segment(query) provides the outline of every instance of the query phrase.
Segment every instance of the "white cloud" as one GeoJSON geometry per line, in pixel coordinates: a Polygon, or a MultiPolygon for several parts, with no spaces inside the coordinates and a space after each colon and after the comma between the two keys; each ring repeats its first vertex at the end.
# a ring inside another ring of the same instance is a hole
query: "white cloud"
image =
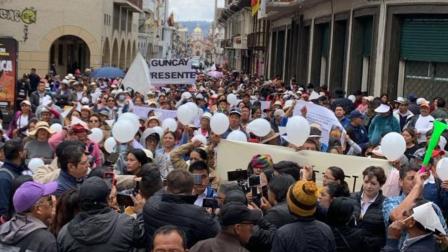
{"type": "MultiPolygon", "coordinates": [[[[208,21],[212,21],[214,17],[214,10],[215,0],[170,0],[169,5],[170,13],[173,12],[176,21],[197,21],[201,20],[208,21]]],[[[223,6],[223,0],[218,0],[218,7],[223,6]]]]}

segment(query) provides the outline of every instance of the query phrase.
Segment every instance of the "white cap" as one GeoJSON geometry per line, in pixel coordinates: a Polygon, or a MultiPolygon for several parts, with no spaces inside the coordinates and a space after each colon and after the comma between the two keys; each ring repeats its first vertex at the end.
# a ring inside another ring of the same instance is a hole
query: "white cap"
{"type": "Polygon", "coordinates": [[[184,92],[183,94],[182,92],[181,99],[186,100],[187,100],[191,98],[192,98],[192,96],[190,92],[184,92]]]}
{"type": "Polygon", "coordinates": [[[376,111],[374,112],[379,113],[386,113],[390,111],[390,106],[389,106],[385,104],[382,104],[374,110],[376,111]]]}
{"type": "Polygon", "coordinates": [[[211,113],[207,112],[206,112],[202,114],[201,119],[204,118],[206,118],[211,119],[212,115],[211,113]]]}

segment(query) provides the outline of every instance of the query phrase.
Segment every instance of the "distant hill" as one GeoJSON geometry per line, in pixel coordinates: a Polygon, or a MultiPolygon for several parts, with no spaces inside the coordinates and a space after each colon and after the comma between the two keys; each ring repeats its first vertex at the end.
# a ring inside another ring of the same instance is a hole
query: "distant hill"
{"type": "Polygon", "coordinates": [[[198,24],[202,31],[205,38],[208,34],[209,28],[211,24],[211,22],[205,21],[180,21],[179,23],[183,24],[181,25],[188,29],[188,34],[191,35],[191,34],[198,24]]]}

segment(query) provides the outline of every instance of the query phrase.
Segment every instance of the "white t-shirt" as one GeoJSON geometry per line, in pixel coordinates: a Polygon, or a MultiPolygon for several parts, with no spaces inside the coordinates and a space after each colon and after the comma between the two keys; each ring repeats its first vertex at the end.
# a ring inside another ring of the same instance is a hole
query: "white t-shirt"
{"type": "Polygon", "coordinates": [[[419,116],[415,124],[415,128],[420,135],[418,138],[418,143],[426,142],[426,133],[432,129],[433,127],[433,123],[434,119],[431,115],[425,116],[419,115],[419,116]]]}

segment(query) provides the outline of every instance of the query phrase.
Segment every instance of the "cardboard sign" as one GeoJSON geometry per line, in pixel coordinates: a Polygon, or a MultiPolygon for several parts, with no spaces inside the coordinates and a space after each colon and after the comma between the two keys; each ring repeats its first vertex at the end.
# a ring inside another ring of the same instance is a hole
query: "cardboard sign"
{"type": "Polygon", "coordinates": [[[196,70],[192,68],[192,63],[190,59],[152,59],[149,64],[149,72],[151,85],[156,85],[181,84],[194,84],[196,79],[196,70]]]}

